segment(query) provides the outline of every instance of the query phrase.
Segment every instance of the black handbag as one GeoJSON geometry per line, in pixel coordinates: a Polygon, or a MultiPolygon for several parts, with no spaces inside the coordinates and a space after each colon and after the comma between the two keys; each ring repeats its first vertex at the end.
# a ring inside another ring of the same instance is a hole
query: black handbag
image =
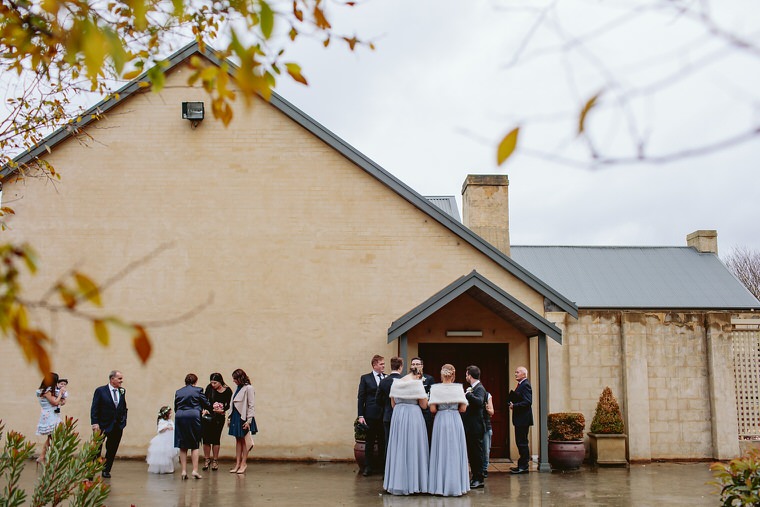
{"type": "Polygon", "coordinates": [[[202,420],[210,423],[211,422],[214,420],[213,415],[210,413],[204,413],[202,416],[202,420]]]}

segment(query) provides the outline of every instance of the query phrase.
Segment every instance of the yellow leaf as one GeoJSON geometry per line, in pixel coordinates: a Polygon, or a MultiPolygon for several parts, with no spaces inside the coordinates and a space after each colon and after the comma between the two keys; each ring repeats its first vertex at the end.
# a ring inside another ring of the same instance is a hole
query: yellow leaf
{"type": "Polygon", "coordinates": [[[516,127],[505,136],[499,144],[497,151],[497,164],[502,165],[513,153],[516,148],[519,130],[519,127],[516,127]]]}
{"type": "Polygon", "coordinates": [[[109,334],[108,329],[104,321],[100,320],[94,320],[93,322],[94,332],[98,342],[105,346],[109,346],[109,334]]]}
{"type": "MultiPolygon", "coordinates": [[[[124,74],[123,77],[126,80],[131,80],[137,77],[141,74],[141,70],[140,69],[136,69],[131,71],[124,74]]],[[[116,100],[118,100],[118,97],[116,97],[116,100]]]]}
{"type": "Polygon", "coordinates": [[[301,69],[299,65],[295,63],[286,63],[285,65],[289,75],[296,81],[305,85],[308,85],[308,83],[301,73],[301,69]]]}
{"type": "Polygon", "coordinates": [[[585,128],[585,124],[588,113],[596,106],[598,98],[599,98],[602,92],[599,92],[589,99],[584,106],[581,112],[579,117],[578,130],[578,134],[584,133],[585,128]]]}
{"type": "Polygon", "coordinates": [[[80,293],[87,299],[97,306],[101,306],[100,294],[98,287],[90,278],[83,274],[75,271],[74,276],[77,283],[80,293]]]}
{"type": "Polygon", "coordinates": [[[135,325],[134,327],[136,334],[133,339],[133,344],[135,351],[143,364],[147,362],[151,354],[152,346],[145,330],[141,325],[135,325]]]}

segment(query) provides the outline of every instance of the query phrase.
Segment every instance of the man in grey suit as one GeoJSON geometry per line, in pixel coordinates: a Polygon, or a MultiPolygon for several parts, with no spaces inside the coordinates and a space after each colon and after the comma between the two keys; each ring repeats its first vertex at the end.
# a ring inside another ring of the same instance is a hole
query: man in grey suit
{"type": "Polygon", "coordinates": [[[376,397],[378,385],[384,377],[385,360],[381,355],[374,355],[371,361],[372,371],[360,377],[357,399],[358,403],[358,419],[360,424],[366,424],[367,428],[365,446],[365,455],[366,459],[365,468],[362,473],[365,477],[373,473],[373,465],[375,460],[374,451],[375,442],[377,441],[379,462],[385,457],[385,440],[383,426],[383,409],[376,404],[376,397]]]}
{"type": "Polygon", "coordinates": [[[485,425],[483,417],[483,408],[485,403],[486,391],[479,379],[481,374],[480,370],[476,365],[467,366],[465,379],[472,386],[467,389],[465,396],[468,401],[467,411],[462,415],[467,447],[468,459],[472,473],[472,479],[470,485],[471,489],[484,488],[483,463],[483,437],[485,430],[485,425]]]}

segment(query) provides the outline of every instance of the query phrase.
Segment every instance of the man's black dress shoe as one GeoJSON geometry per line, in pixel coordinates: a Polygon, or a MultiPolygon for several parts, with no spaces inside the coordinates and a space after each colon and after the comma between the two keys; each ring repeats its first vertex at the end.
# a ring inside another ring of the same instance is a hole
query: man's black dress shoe
{"type": "Polygon", "coordinates": [[[111,478],[111,476],[110,472],[106,471],[103,471],[102,473],[102,477],[105,478],[111,478]]]}
{"type": "Polygon", "coordinates": [[[486,478],[488,477],[488,473],[487,471],[483,471],[483,477],[486,478]]]}
{"type": "Polygon", "coordinates": [[[517,468],[517,469],[514,468],[510,470],[512,474],[520,474],[529,473],[529,471],[526,467],[526,469],[517,468]]]}
{"type": "Polygon", "coordinates": [[[470,488],[473,489],[484,488],[484,483],[478,480],[472,480],[470,484],[470,488]]]}
{"type": "Polygon", "coordinates": [[[512,467],[511,466],[510,471],[515,471],[519,470],[519,467],[515,466],[516,467],[512,467]]]}
{"type": "Polygon", "coordinates": [[[372,470],[368,467],[363,470],[362,475],[366,477],[372,474],[372,470]]]}

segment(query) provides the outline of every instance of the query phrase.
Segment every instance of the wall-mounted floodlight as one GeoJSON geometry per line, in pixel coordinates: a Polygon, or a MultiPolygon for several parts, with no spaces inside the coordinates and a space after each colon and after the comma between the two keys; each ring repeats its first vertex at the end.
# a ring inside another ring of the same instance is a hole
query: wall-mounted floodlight
{"type": "Polygon", "coordinates": [[[195,123],[204,120],[204,102],[182,102],[182,118],[192,121],[195,123]]]}

